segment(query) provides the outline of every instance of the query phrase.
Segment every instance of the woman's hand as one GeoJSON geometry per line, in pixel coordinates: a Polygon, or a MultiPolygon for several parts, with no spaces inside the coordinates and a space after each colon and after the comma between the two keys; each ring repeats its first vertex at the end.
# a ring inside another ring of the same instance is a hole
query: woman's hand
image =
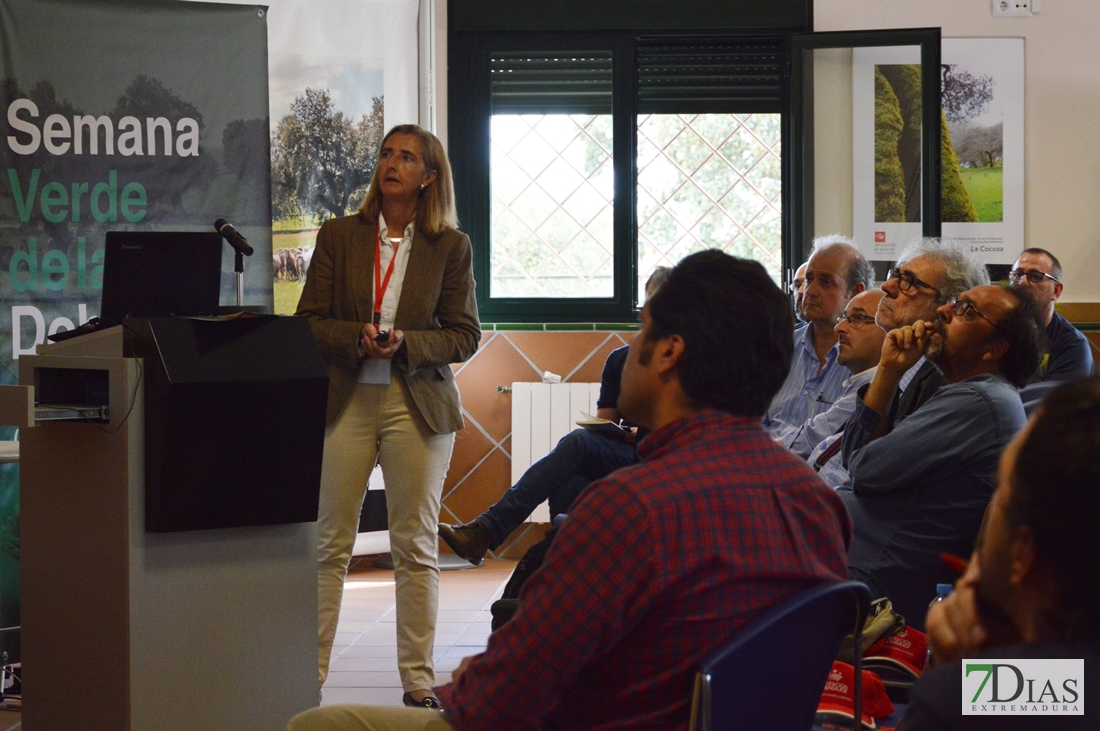
{"type": "Polygon", "coordinates": [[[383,344],[377,343],[378,331],[373,324],[368,323],[363,325],[358,343],[365,357],[387,359],[391,359],[403,343],[404,339],[403,332],[396,329],[391,330],[388,339],[383,344]]]}

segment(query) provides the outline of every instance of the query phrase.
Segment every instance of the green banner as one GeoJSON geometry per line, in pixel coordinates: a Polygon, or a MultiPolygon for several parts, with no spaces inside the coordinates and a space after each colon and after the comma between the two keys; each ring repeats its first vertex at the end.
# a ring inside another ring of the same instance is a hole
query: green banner
{"type": "MultiPolygon", "coordinates": [[[[0,104],[4,110],[0,157],[0,334],[0,360],[13,371],[13,361],[50,333],[98,313],[104,237],[108,230],[211,230],[214,219],[226,218],[245,234],[257,250],[246,266],[246,304],[270,304],[270,179],[268,129],[266,11],[264,7],[170,2],[0,0],[0,104]]],[[[223,298],[229,303],[233,291],[232,258],[226,249],[223,298]]]]}
{"type": "MultiPolygon", "coordinates": [[[[257,250],[246,262],[245,304],[272,304],[271,225],[266,7],[204,3],[107,0],[0,0],[0,333],[0,383],[17,382],[17,357],[30,353],[49,334],[78,325],[99,313],[105,233],[112,230],[212,231],[215,219],[227,218],[257,250]]],[[[15,469],[0,472],[0,551],[18,555],[18,539],[5,534],[13,524],[15,469]]],[[[225,246],[222,282],[222,304],[236,302],[232,250],[225,246]]],[[[8,428],[0,438],[12,438],[8,428]]]]}

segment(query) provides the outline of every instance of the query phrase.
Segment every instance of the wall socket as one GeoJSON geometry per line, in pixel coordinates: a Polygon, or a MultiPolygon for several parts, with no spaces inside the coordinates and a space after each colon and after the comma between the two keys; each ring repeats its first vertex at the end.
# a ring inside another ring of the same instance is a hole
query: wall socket
{"type": "Polygon", "coordinates": [[[996,18],[1013,17],[1030,17],[1039,11],[1036,5],[1039,0],[991,0],[992,4],[992,17],[996,18]]]}

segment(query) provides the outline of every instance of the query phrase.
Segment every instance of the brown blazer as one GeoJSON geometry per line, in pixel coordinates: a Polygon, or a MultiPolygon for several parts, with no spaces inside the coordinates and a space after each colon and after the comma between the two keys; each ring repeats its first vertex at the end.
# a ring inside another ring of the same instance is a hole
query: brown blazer
{"type": "MultiPolygon", "coordinates": [[[[481,334],[476,303],[471,244],[466,235],[450,228],[431,238],[417,229],[408,260],[394,327],[404,333],[406,343],[393,358],[394,377],[403,377],[421,414],[436,433],[449,433],[462,429],[461,402],[450,364],[467,360],[477,349],[481,334]]],[[[376,225],[356,215],[328,220],[322,225],[296,315],[307,317],[328,367],[329,382],[327,424],[332,425],[354,389],[361,360],[357,345],[361,328],[372,319],[376,225]]]]}

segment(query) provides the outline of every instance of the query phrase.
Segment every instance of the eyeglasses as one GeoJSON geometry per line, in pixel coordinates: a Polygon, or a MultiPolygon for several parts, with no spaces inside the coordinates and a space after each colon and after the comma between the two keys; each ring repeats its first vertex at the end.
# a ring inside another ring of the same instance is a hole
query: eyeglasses
{"type": "Polygon", "coordinates": [[[909,272],[902,272],[897,269],[888,271],[887,280],[898,279],[898,287],[900,291],[906,292],[911,290],[914,286],[926,288],[939,295],[941,294],[937,288],[921,280],[909,272]]]}
{"type": "Polygon", "coordinates": [[[996,329],[997,325],[987,317],[976,307],[972,301],[968,300],[957,300],[952,303],[955,316],[966,317],[971,312],[984,319],[988,322],[996,329]]]}
{"type": "Polygon", "coordinates": [[[876,322],[874,317],[863,314],[855,313],[857,314],[843,315],[836,319],[836,324],[839,325],[843,322],[847,321],[854,328],[859,328],[866,324],[876,322]]]}
{"type": "Polygon", "coordinates": [[[1009,272],[1009,280],[1014,284],[1021,284],[1025,278],[1033,285],[1042,283],[1044,279],[1048,279],[1057,284],[1060,280],[1049,274],[1036,270],[1027,270],[1017,269],[1009,272]]]}

